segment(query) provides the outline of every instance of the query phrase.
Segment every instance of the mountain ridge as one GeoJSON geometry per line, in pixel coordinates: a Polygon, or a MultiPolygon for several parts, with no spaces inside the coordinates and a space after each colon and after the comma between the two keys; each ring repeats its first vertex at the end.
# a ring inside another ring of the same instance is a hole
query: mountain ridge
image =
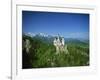
{"type": "MultiPolygon", "coordinates": [[[[41,40],[45,42],[52,43],[55,37],[57,37],[57,35],[50,35],[43,33],[35,33],[37,34],[31,33],[24,33],[22,34],[28,36],[32,38],[36,38],[41,40]]],[[[65,42],[66,43],[74,43],[72,42],[77,43],[81,42],[79,43],[85,43],[85,44],[89,43],[89,40],[78,38],[65,38],[64,36],[65,42]]],[[[60,37],[62,37],[61,35],[60,37]]]]}

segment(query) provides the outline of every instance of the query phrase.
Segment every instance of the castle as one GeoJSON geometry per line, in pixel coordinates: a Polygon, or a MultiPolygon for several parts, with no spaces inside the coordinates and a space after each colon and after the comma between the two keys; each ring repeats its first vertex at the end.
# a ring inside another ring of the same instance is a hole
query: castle
{"type": "Polygon", "coordinates": [[[53,44],[55,46],[56,50],[56,54],[60,54],[58,53],[63,52],[67,54],[68,53],[67,44],[65,47],[65,41],[63,37],[60,37],[59,35],[54,39],[53,44]]]}

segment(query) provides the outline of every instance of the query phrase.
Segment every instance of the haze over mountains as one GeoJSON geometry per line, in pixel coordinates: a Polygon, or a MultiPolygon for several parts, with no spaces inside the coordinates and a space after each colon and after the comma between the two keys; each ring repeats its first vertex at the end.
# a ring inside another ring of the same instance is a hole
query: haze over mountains
{"type": "MultiPolygon", "coordinates": [[[[33,33],[24,33],[22,34],[33,38],[37,38],[48,43],[52,43],[55,37],[57,37],[57,35],[50,35],[43,33],[35,33],[37,34],[33,33]]],[[[88,39],[78,38],[65,38],[64,36],[65,42],[65,43],[69,43],[82,44],[89,44],[89,40],[88,39]]],[[[60,35],[58,35],[61,37],[64,37],[60,35]]]]}

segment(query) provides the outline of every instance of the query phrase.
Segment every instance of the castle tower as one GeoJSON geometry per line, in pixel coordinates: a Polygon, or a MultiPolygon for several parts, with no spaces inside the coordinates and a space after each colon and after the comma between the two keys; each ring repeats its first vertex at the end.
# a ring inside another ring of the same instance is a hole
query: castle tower
{"type": "Polygon", "coordinates": [[[63,36],[61,41],[63,46],[65,45],[65,41],[63,36]]]}

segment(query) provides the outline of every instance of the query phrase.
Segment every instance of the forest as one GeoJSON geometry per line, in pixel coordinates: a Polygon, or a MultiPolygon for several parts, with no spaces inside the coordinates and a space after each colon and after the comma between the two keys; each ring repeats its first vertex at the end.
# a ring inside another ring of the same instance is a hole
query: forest
{"type": "Polygon", "coordinates": [[[68,39],[66,37],[65,42],[65,48],[67,45],[68,51],[70,53],[66,54],[63,52],[59,52],[59,54],[56,54],[56,50],[54,44],[53,46],[53,41],[54,37],[48,36],[50,37],[45,37],[37,35],[33,37],[23,34],[22,39],[22,67],[23,69],[38,68],[44,68],[59,67],[70,67],[85,66],[89,66],[89,41],[83,41],[75,39],[70,39],[72,38],[68,39]],[[29,40],[29,50],[28,52],[26,51],[25,42],[27,40],[29,40]]]}

